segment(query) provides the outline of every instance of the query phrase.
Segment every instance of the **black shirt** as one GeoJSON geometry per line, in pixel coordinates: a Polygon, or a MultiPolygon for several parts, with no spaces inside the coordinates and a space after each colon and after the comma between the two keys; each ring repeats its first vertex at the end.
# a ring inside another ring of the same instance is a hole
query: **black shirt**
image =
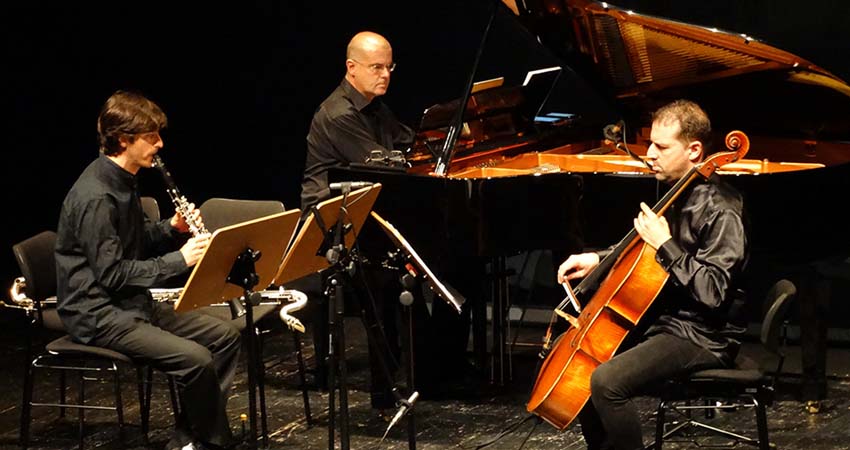
{"type": "Polygon", "coordinates": [[[343,167],[353,162],[364,163],[373,150],[387,151],[408,146],[413,142],[414,134],[410,128],[400,123],[388,107],[377,97],[370,102],[351,85],[347,80],[343,79],[341,83],[322,103],[313,116],[309,133],[307,137],[307,152],[304,175],[302,183],[301,204],[303,211],[307,211],[312,205],[330,196],[327,174],[327,170],[332,167],[343,167]]]}
{"type": "Polygon", "coordinates": [[[742,274],[748,260],[749,248],[742,196],[717,175],[704,182],[700,182],[686,189],[665,214],[672,237],[657,250],[656,260],[670,276],[653,305],[658,316],[648,329],[647,334],[668,333],[691,341],[711,351],[724,363],[730,364],[737,353],[740,335],[744,330],[730,323],[730,309],[736,298],[742,274]]]}
{"type": "Polygon", "coordinates": [[[185,260],[178,250],[156,257],[153,250],[167,245],[173,247],[177,242],[177,232],[170,226],[169,219],[154,223],[145,218],[137,190],[137,178],[103,155],[101,155],[84,170],[67,195],[63,203],[57,231],[56,255],[58,312],[70,335],[79,342],[87,343],[105,326],[115,321],[150,320],[152,300],[147,289],[161,284],[169,278],[187,271],[185,260]]]}

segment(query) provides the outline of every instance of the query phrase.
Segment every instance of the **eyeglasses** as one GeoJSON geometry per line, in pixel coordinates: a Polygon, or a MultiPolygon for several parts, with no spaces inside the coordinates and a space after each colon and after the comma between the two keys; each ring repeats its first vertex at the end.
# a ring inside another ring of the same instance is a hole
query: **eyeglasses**
{"type": "Polygon", "coordinates": [[[149,132],[138,133],[134,135],[136,138],[141,139],[152,145],[154,145],[163,138],[161,138],[160,131],[153,131],[149,132]]]}
{"type": "Polygon", "coordinates": [[[354,62],[366,66],[371,72],[376,73],[382,73],[385,69],[391,73],[395,70],[396,66],[395,61],[387,65],[381,64],[375,63],[377,64],[371,64],[367,65],[360,62],[356,60],[349,58],[354,62]]]}

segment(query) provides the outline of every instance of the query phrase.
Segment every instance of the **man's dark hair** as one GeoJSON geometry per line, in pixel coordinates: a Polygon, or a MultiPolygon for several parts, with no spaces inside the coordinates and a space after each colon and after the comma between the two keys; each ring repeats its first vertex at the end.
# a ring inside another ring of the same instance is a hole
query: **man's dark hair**
{"type": "Polygon", "coordinates": [[[106,155],[115,155],[121,153],[122,149],[119,142],[121,136],[128,137],[132,143],[138,134],[162,131],[167,125],[167,117],[160,107],[139,93],[119,90],[110,96],[103,106],[99,114],[97,128],[99,137],[100,151],[106,155]]]}
{"type": "Polygon", "coordinates": [[[710,120],[704,110],[698,105],[692,101],[680,99],[666,105],[660,108],[653,114],[652,119],[653,123],[657,121],[659,122],[678,121],[680,124],[680,129],[679,140],[686,143],[699,140],[702,143],[705,150],[704,154],[709,154],[712,143],[712,132],[710,120]]]}

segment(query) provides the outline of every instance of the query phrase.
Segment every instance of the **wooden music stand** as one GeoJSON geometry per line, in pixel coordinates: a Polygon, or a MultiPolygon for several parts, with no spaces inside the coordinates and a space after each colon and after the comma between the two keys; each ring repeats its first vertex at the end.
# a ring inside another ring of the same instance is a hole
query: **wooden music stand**
{"type": "MultiPolygon", "coordinates": [[[[341,195],[319,203],[310,213],[289,248],[274,278],[273,285],[282,286],[289,282],[322,270],[330,266],[326,253],[332,242],[328,242],[329,233],[333,234],[333,229],[337,224],[345,195],[341,195]],[[319,218],[314,214],[317,209],[319,213],[319,218]]],[[[380,192],[382,184],[376,184],[348,192],[344,210],[347,211],[343,226],[352,229],[345,234],[345,248],[351,248],[380,192]]]]}
{"type": "Polygon", "coordinates": [[[429,287],[433,291],[441,298],[448,303],[460,314],[464,299],[456,297],[448,288],[440,282],[414,249],[399,231],[391,224],[385,220],[375,212],[373,210],[370,215],[376,220],[387,235],[397,248],[405,253],[414,266],[427,282],[429,287]]]}
{"type": "Polygon", "coordinates": [[[255,264],[258,285],[264,288],[270,285],[274,274],[280,265],[286,246],[297,227],[301,211],[296,209],[220,228],[214,232],[208,248],[193,270],[174,306],[175,311],[182,312],[240,297],[244,294],[242,286],[228,282],[228,278],[236,258],[247,249],[260,252],[260,257],[255,264]]]}
{"type": "MultiPolygon", "coordinates": [[[[250,448],[257,448],[257,380],[258,348],[253,319],[253,306],[259,303],[260,295],[252,291],[255,286],[267,287],[280,263],[287,245],[299,222],[301,211],[296,209],[221,228],[214,232],[207,249],[194,268],[174,307],[177,312],[189,311],[218,302],[241,298],[245,301],[245,314],[247,334],[250,436],[250,448]]],[[[268,439],[264,432],[264,443],[268,439]]]]}
{"type": "Polygon", "coordinates": [[[340,450],[349,450],[349,433],[347,383],[347,371],[344,354],[345,342],[343,322],[344,314],[344,300],[343,287],[349,267],[353,264],[350,251],[381,189],[381,184],[377,183],[351,191],[349,185],[343,187],[343,194],[320,203],[312,209],[289,247],[274,279],[274,284],[278,286],[328,268],[332,269],[323,289],[327,296],[329,345],[328,350],[328,416],[329,450],[335,449],[335,429],[336,409],[335,390],[339,388],[340,436],[340,450]]]}

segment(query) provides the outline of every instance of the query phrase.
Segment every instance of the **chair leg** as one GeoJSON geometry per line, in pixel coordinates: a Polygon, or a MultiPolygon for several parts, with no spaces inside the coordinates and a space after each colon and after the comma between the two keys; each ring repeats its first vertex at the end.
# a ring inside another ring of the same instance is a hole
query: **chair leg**
{"type": "Polygon", "coordinates": [[[182,412],[180,407],[179,392],[176,386],[175,378],[171,375],[167,375],[170,396],[175,423],[176,424],[179,416],[182,412]]]}
{"type": "Polygon", "coordinates": [[[755,398],[755,404],[758,438],[758,442],[760,450],[769,450],[770,448],[767,419],[766,414],[766,404],[759,398],[755,398]]]}
{"type": "MultiPolygon", "coordinates": [[[[64,406],[67,402],[66,400],[67,384],[67,380],[66,371],[60,370],[59,376],[60,380],[60,404],[64,406]]],[[[59,414],[60,418],[64,418],[66,413],[66,407],[61,405],[59,414]]]]}
{"type": "Polygon", "coordinates": [[[145,368],[141,366],[136,366],[137,390],[140,408],[140,420],[142,433],[145,444],[148,443],[149,419],[149,408],[150,406],[145,395],[146,386],[145,385],[145,368]]]}
{"type": "Polygon", "coordinates": [[[297,362],[303,401],[304,404],[305,418],[308,425],[312,425],[312,419],[307,388],[306,373],[302,350],[301,341],[297,331],[293,330],[293,339],[297,362]]]}
{"type": "Polygon", "coordinates": [[[263,355],[263,341],[262,336],[257,328],[255,326],[254,333],[254,339],[256,339],[257,345],[257,353],[256,357],[257,369],[257,382],[259,393],[259,399],[261,426],[261,430],[264,448],[268,448],[268,436],[267,411],[265,397],[265,386],[264,382],[265,374],[265,366],[262,355],[263,355]]]}
{"type": "Polygon", "coordinates": [[[125,439],[124,419],[123,408],[123,402],[121,390],[121,386],[118,366],[113,361],[112,366],[113,378],[113,384],[115,399],[115,406],[119,429],[119,440],[123,443],[125,439]]]}
{"type": "Polygon", "coordinates": [[[85,409],[81,406],[85,406],[85,377],[83,371],[79,371],[79,382],[78,403],[80,406],[78,409],[79,446],[79,450],[83,450],[84,444],[84,425],[85,409]]]}
{"type": "Polygon", "coordinates": [[[664,436],[664,427],[667,404],[665,401],[661,401],[657,409],[656,418],[655,444],[654,446],[655,450],[661,450],[662,448],[664,436]]]}
{"type": "Polygon", "coordinates": [[[29,364],[25,371],[24,387],[24,391],[22,403],[20,431],[20,444],[23,449],[27,449],[29,442],[29,434],[31,418],[33,383],[34,371],[33,365],[36,361],[32,360],[29,364]]]}

